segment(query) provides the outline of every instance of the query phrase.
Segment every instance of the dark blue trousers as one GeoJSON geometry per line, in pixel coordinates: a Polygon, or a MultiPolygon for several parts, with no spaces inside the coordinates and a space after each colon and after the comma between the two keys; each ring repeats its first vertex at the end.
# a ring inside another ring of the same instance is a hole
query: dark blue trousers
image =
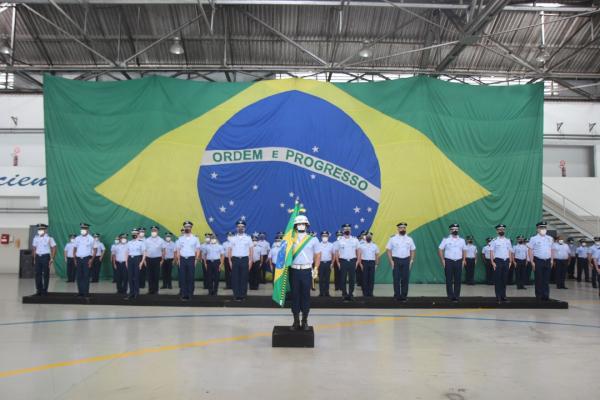
{"type": "Polygon", "coordinates": [[[494,274],[493,268],[491,264],[491,260],[485,259],[484,263],[485,267],[486,275],[486,283],[487,285],[491,285],[493,284],[493,280],[494,274]]]}
{"type": "Polygon", "coordinates": [[[461,285],[462,267],[462,259],[456,260],[446,259],[445,260],[445,267],[446,287],[447,295],[448,299],[453,300],[458,300],[460,296],[461,285]]]}
{"type": "Polygon", "coordinates": [[[475,283],[474,278],[476,259],[474,258],[466,258],[466,262],[465,271],[466,271],[465,282],[468,285],[474,285],[475,283]]]}
{"type": "Polygon", "coordinates": [[[47,294],[49,281],[49,275],[50,271],[49,267],[50,259],[50,254],[46,254],[42,255],[36,255],[35,268],[35,274],[36,294],[47,294]]]}
{"type": "Polygon", "coordinates": [[[393,257],[393,280],[394,298],[398,300],[406,300],[408,293],[409,282],[410,272],[410,257],[403,258],[393,257]]]}
{"type": "Polygon", "coordinates": [[[129,256],[128,259],[127,271],[128,271],[129,296],[134,298],[139,295],[140,285],[140,270],[139,266],[143,256],[139,256],[129,256]]]}
{"type": "Polygon", "coordinates": [[[342,291],[343,297],[352,297],[354,290],[356,275],[356,258],[348,260],[344,259],[340,259],[340,284],[342,291]],[[348,286],[346,286],[346,281],[348,281],[348,286]]]}
{"type": "Polygon", "coordinates": [[[194,293],[194,289],[195,265],[196,261],[194,255],[189,257],[180,257],[180,261],[181,287],[181,296],[185,298],[191,298],[194,293]]]}
{"type": "Polygon", "coordinates": [[[101,269],[101,264],[102,264],[99,256],[95,256],[92,262],[92,267],[90,273],[90,278],[91,282],[99,282],[100,271],[101,269]]]}
{"type": "Polygon", "coordinates": [[[208,290],[210,295],[217,295],[218,292],[219,278],[220,273],[219,268],[221,263],[220,258],[216,260],[207,260],[207,278],[206,276],[208,286],[208,290]]]}
{"type": "Polygon", "coordinates": [[[159,290],[160,269],[161,257],[154,257],[150,258],[146,257],[146,268],[148,280],[148,294],[157,294],[159,290]]]}
{"type": "Polygon", "coordinates": [[[163,287],[166,288],[172,288],[172,275],[173,259],[171,258],[165,258],[163,261],[162,269],[161,276],[162,274],[163,287]]]}
{"type": "Polygon", "coordinates": [[[522,260],[516,259],[516,280],[517,288],[525,288],[525,284],[527,283],[527,264],[528,264],[526,260],[522,260]]]}
{"type": "Polygon", "coordinates": [[[305,317],[308,315],[310,308],[310,294],[312,283],[312,269],[308,268],[302,270],[290,268],[289,270],[292,277],[291,282],[292,312],[294,314],[299,314],[301,311],[305,317]]]}
{"type": "Polygon", "coordinates": [[[363,267],[362,272],[363,281],[361,286],[363,295],[369,297],[373,296],[374,285],[375,275],[375,260],[362,260],[361,262],[363,267]]]}
{"type": "Polygon", "coordinates": [[[586,258],[577,257],[577,276],[576,278],[578,282],[580,282],[582,278],[582,274],[584,277],[585,281],[589,281],[588,259],[586,258]]]}
{"type": "Polygon", "coordinates": [[[509,260],[499,259],[501,258],[495,258],[494,261],[496,265],[496,269],[494,271],[495,290],[496,300],[502,300],[506,299],[506,290],[507,280],[509,265],[509,260]]]}
{"type": "Polygon", "coordinates": [[[67,257],[67,282],[75,282],[76,274],[76,265],[75,258],[71,257],[67,257]]]}
{"type": "Polygon", "coordinates": [[[329,294],[330,281],[331,269],[331,261],[322,261],[320,264],[318,273],[319,285],[319,296],[328,296],[329,294]]]}
{"type": "Polygon", "coordinates": [[[78,294],[81,296],[85,296],[89,295],[89,284],[90,268],[89,263],[91,256],[85,257],[77,257],[77,272],[76,274],[78,290],[78,294]]]}
{"type": "Polygon", "coordinates": [[[550,291],[549,287],[551,268],[551,259],[540,259],[534,256],[535,268],[535,292],[536,298],[543,300],[548,300],[550,291]]]}
{"type": "Polygon", "coordinates": [[[557,259],[555,260],[556,266],[556,284],[558,289],[566,287],[565,285],[565,281],[567,276],[568,260],[561,259],[557,259]]]}
{"type": "Polygon", "coordinates": [[[118,294],[126,294],[128,285],[128,273],[127,268],[124,262],[115,262],[115,266],[114,273],[116,286],[118,294]]]}
{"type": "Polygon", "coordinates": [[[233,294],[235,298],[245,298],[247,294],[248,287],[249,261],[248,257],[232,257],[232,288],[233,294]]]}

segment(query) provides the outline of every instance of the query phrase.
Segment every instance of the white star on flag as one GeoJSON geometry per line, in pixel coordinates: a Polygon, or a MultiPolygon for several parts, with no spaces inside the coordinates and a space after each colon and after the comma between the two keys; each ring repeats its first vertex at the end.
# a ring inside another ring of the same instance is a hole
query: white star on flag
{"type": "Polygon", "coordinates": [[[313,154],[314,153],[318,153],[319,151],[319,147],[317,147],[316,145],[312,147],[313,154]]]}
{"type": "Polygon", "coordinates": [[[283,208],[285,207],[285,203],[281,202],[283,203],[280,203],[280,207],[283,208]]]}
{"type": "Polygon", "coordinates": [[[219,175],[215,172],[213,172],[212,171],[211,176],[212,179],[216,179],[218,176],[219,175]]]}
{"type": "Polygon", "coordinates": [[[314,174],[312,174],[311,173],[310,178],[314,180],[315,178],[316,180],[316,175],[314,174]]]}
{"type": "Polygon", "coordinates": [[[359,225],[354,225],[354,228],[357,229],[359,228],[359,225]]]}
{"type": "Polygon", "coordinates": [[[209,217],[209,222],[212,222],[210,223],[214,222],[214,218],[213,217],[209,217]]]}
{"type": "Polygon", "coordinates": [[[359,214],[358,213],[360,212],[360,208],[357,206],[356,205],[354,209],[353,209],[355,213],[359,214]]]}
{"type": "Polygon", "coordinates": [[[365,222],[365,218],[360,218],[360,222],[363,223],[365,222]]]}
{"type": "Polygon", "coordinates": [[[225,205],[221,205],[221,207],[219,209],[221,213],[224,213],[226,211],[226,207],[223,206],[225,205]]]}
{"type": "Polygon", "coordinates": [[[230,200],[229,203],[230,206],[233,206],[234,205],[234,201],[232,200],[230,200]]]}
{"type": "Polygon", "coordinates": [[[246,220],[246,216],[242,215],[240,218],[240,220],[245,221],[246,220]]]}
{"type": "Polygon", "coordinates": [[[256,184],[252,186],[252,189],[256,191],[258,188],[258,184],[257,186],[256,184]]]}
{"type": "Polygon", "coordinates": [[[368,213],[371,213],[372,212],[372,208],[370,207],[368,207],[367,210],[368,213]]]}
{"type": "Polygon", "coordinates": [[[294,193],[292,192],[291,192],[288,194],[290,195],[288,196],[293,198],[294,197],[294,193]]]}

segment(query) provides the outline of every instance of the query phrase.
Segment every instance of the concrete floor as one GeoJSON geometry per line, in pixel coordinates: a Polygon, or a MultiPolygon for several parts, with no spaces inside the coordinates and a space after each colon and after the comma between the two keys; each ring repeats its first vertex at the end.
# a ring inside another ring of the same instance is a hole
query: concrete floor
{"type": "MultiPolygon", "coordinates": [[[[40,305],[22,305],[20,297],[33,292],[33,280],[19,280],[13,275],[0,275],[0,399],[233,399],[453,399],[592,399],[600,397],[600,298],[589,284],[568,281],[569,290],[551,290],[551,297],[570,301],[570,310],[356,310],[314,310],[310,319],[316,330],[316,349],[273,349],[270,345],[273,324],[290,324],[289,310],[253,309],[221,309],[40,305]]],[[[411,285],[410,295],[444,295],[443,285],[411,285]]],[[[493,287],[481,286],[464,287],[463,295],[493,295],[493,287]]],[[[51,290],[74,290],[75,286],[52,279],[51,290]]],[[[92,285],[92,291],[114,291],[112,284],[106,282],[92,285]]],[[[375,295],[391,294],[391,285],[377,285],[375,295]]],[[[270,286],[259,291],[267,295],[270,286]]],[[[516,295],[517,291],[511,288],[508,295],[516,295]]],[[[533,288],[525,292],[533,296],[533,288]]]]}

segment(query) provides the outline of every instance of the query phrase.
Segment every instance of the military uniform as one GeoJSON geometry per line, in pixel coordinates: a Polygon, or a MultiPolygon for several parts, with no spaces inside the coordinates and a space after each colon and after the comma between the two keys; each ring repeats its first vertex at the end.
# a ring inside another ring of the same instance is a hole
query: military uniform
{"type": "Polygon", "coordinates": [[[100,239],[101,235],[98,233],[93,234],[94,242],[93,246],[95,250],[95,255],[92,262],[92,268],[90,272],[90,278],[91,282],[95,283],[99,282],[99,278],[101,269],[102,261],[106,249],[105,246],[100,239]]]}
{"type": "Polygon", "coordinates": [[[203,254],[204,262],[207,267],[207,278],[209,295],[218,295],[218,289],[220,273],[220,268],[223,263],[225,251],[223,246],[217,242],[216,238],[212,236],[210,244],[205,245],[203,254]]]}
{"type": "Polygon", "coordinates": [[[442,240],[438,248],[443,258],[443,262],[446,280],[446,290],[448,299],[454,302],[459,302],[461,287],[462,268],[465,261],[466,241],[458,236],[459,224],[453,224],[449,226],[451,234],[442,240]]]}
{"type": "Polygon", "coordinates": [[[465,249],[466,253],[465,279],[466,285],[475,285],[474,275],[475,273],[476,258],[478,253],[477,248],[473,243],[473,237],[469,235],[466,239],[467,244],[465,249]]]}
{"type": "Polygon", "coordinates": [[[89,289],[91,262],[92,258],[95,254],[96,250],[93,246],[94,240],[89,234],[89,225],[84,223],[80,223],[81,234],[75,238],[74,248],[77,266],[76,279],[77,277],[78,295],[80,297],[89,297],[89,289]]]}
{"type": "Polygon", "coordinates": [[[356,276],[358,247],[359,243],[358,239],[350,235],[351,229],[350,223],[342,226],[342,230],[344,234],[338,241],[336,256],[340,264],[340,285],[342,292],[343,299],[346,301],[351,301],[353,297],[354,288],[356,276]],[[348,286],[345,285],[347,281],[348,286]]]}
{"type": "Polygon", "coordinates": [[[395,225],[398,229],[398,233],[392,236],[388,241],[386,248],[391,267],[393,271],[393,279],[394,299],[403,302],[407,300],[411,267],[414,260],[414,256],[416,248],[415,244],[412,238],[406,234],[407,222],[402,222],[395,225]]]}
{"type": "Polygon", "coordinates": [[[331,272],[331,265],[334,258],[334,245],[329,240],[330,235],[328,231],[324,231],[320,233],[322,239],[319,245],[319,252],[321,255],[318,271],[319,287],[319,297],[329,297],[330,295],[329,291],[331,272]]]}
{"type": "Polygon", "coordinates": [[[495,291],[496,298],[498,302],[507,302],[506,292],[507,278],[509,267],[512,262],[512,252],[513,250],[511,241],[503,235],[506,227],[503,223],[496,226],[498,237],[491,241],[490,246],[491,249],[490,254],[494,271],[495,291]]]}
{"type": "Polygon", "coordinates": [[[145,240],[146,256],[146,261],[148,276],[148,294],[157,294],[159,290],[160,269],[164,258],[164,252],[165,242],[158,234],[159,230],[159,226],[151,226],[151,236],[145,240]]]}
{"type": "Polygon", "coordinates": [[[336,233],[336,239],[333,245],[333,259],[332,261],[334,273],[334,291],[341,291],[341,282],[340,284],[341,279],[340,266],[339,260],[337,256],[339,241],[342,237],[342,233],[339,229],[336,233]]]}
{"type": "Polygon", "coordinates": [[[538,230],[538,234],[534,236],[529,240],[528,247],[533,257],[532,265],[534,269],[535,279],[535,290],[536,298],[545,301],[549,300],[549,288],[550,274],[552,267],[552,247],[553,241],[552,237],[546,235],[546,229],[547,225],[545,221],[541,221],[535,225],[538,230]]]}
{"type": "Polygon", "coordinates": [[[47,295],[48,291],[50,268],[50,264],[53,262],[56,250],[56,244],[53,238],[47,234],[48,225],[44,224],[37,224],[38,234],[33,238],[32,243],[34,260],[35,274],[36,295],[47,295]]]}
{"type": "Polygon", "coordinates": [[[113,260],[116,246],[119,244],[119,236],[116,236],[114,242],[110,248],[110,255],[111,265],[113,265],[113,268],[111,268],[112,274],[112,283],[116,283],[116,271],[113,264],[115,264],[111,261],[113,260]]]}
{"type": "MultiPolygon", "coordinates": [[[[144,261],[141,265],[141,269],[139,271],[139,288],[142,289],[146,287],[147,275],[147,259],[146,261],[144,257],[144,261]]],[[[145,243],[146,239],[145,232],[145,228],[143,227],[139,227],[138,230],[138,235],[137,240],[141,241],[145,243]]]]}
{"type": "Polygon", "coordinates": [[[260,279],[260,283],[266,283],[266,273],[269,269],[268,256],[270,249],[270,245],[266,238],[266,232],[261,232],[258,237],[258,243],[261,249],[260,255],[261,257],[260,272],[261,276],[260,279]]]}
{"type": "Polygon", "coordinates": [[[163,283],[161,289],[172,289],[172,274],[173,262],[175,257],[176,245],[172,240],[173,236],[170,232],[167,232],[163,246],[164,250],[164,256],[162,266],[162,279],[163,283]]]}
{"type": "Polygon", "coordinates": [[[227,232],[227,240],[223,244],[225,254],[224,265],[225,285],[225,289],[231,289],[232,268],[229,257],[227,256],[231,247],[231,243],[230,241],[234,234],[233,232],[227,232]]]}
{"type": "Polygon", "coordinates": [[[181,276],[180,283],[180,295],[182,300],[185,301],[190,300],[194,293],[195,286],[194,282],[195,276],[195,265],[200,256],[200,243],[197,237],[190,232],[194,224],[189,221],[185,221],[183,224],[185,231],[184,235],[178,239],[176,244],[178,260],[179,260],[179,272],[181,276]]]}
{"type": "Polygon", "coordinates": [[[520,234],[517,238],[517,243],[513,247],[513,254],[515,266],[516,278],[516,283],[517,289],[526,289],[527,278],[526,273],[527,273],[528,255],[528,249],[525,243],[525,238],[520,234]]]}
{"type": "Polygon", "coordinates": [[[576,251],[577,246],[574,242],[573,238],[567,238],[567,243],[569,247],[569,252],[568,275],[568,279],[575,279],[575,275],[576,251]]]}
{"type": "Polygon", "coordinates": [[[570,249],[568,245],[561,240],[554,243],[552,247],[553,257],[555,265],[556,274],[556,281],[557,289],[567,289],[565,282],[568,270],[568,267],[570,259],[570,249]]]}
{"type": "Polygon", "coordinates": [[[66,244],[64,248],[64,259],[66,264],[67,282],[75,282],[76,274],[76,267],[74,249],[74,244],[76,235],[70,233],[69,240],[66,244]]]}
{"type": "MultiPolygon", "coordinates": [[[[591,266],[595,272],[595,274],[592,274],[595,278],[594,284],[595,283],[594,287],[600,287],[600,237],[594,237],[595,244],[591,247],[589,259],[590,257],[591,266]]],[[[599,294],[600,296],[600,291],[599,294]]]]}
{"type": "Polygon", "coordinates": [[[589,262],[588,262],[590,254],[590,248],[586,246],[586,243],[584,239],[580,239],[580,245],[576,248],[577,266],[577,276],[576,278],[577,282],[581,282],[583,274],[585,282],[589,282],[589,262]]]}
{"type": "Polygon", "coordinates": [[[128,250],[127,241],[127,235],[123,233],[119,235],[119,243],[114,246],[112,257],[113,257],[113,268],[115,272],[115,277],[117,293],[123,295],[127,294],[128,282],[127,259],[128,250]]]}
{"type": "Polygon", "coordinates": [[[212,233],[205,233],[204,243],[201,243],[200,248],[202,264],[201,269],[202,267],[202,274],[203,286],[204,290],[209,288],[208,279],[207,265],[204,261],[204,254],[206,250],[206,246],[210,243],[211,238],[213,237],[212,233]]]}
{"type": "Polygon", "coordinates": [[[359,269],[362,270],[362,277],[363,281],[361,286],[364,297],[373,297],[375,278],[375,270],[379,263],[379,249],[377,245],[371,241],[373,234],[370,232],[366,232],[365,237],[365,242],[361,245],[359,245],[359,269]]]}
{"type": "Polygon", "coordinates": [[[246,222],[241,220],[237,222],[238,233],[231,238],[228,256],[231,260],[232,270],[232,289],[235,300],[240,301],[246,298],[248,287],[248,280],[249,270],[251,266],[251,261],[249,258],[252,252],[253,246],[252,239],[245,232],[246,222]]]}
{"type": "Polygon", "coordinates": [[[253,235],[252,238],[253,247],[252,258],[252,264],[251,268],[249,272],[249,290],[258,290],[260,281],[261,272],[262,246],[259,244],[257,235],[253,235]]]}
{"type": "Polygon", "coordinates": [[[486,285],[494,285],[494,273],[491,261],[490,254],[491,249],[490,244],[492,239],[488,237],[486,240],[486,245],[482,249],[482,256],[485,269],[486,277],[486,285]]]}
{"type": "Polygon", "coordinates": [[[145,260],[145,241],[139,237],[139,229],[132,229],[132,239],[127,242],[127,264],[129,295],[126,299],[135,299],[139,296],[140,286],[140,280],[141,266],[145,260]]]}

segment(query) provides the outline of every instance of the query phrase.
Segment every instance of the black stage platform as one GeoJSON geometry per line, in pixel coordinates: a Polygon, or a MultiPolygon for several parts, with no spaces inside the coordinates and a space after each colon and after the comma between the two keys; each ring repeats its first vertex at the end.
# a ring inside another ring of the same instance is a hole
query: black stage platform
{"type": "MultiPolygon", "coordinates": [[[[569,303],[557,300],[541,301],[531,297],[513,297],[506,303],[498,303],[494,297],[472,297],[462,297],[458,303],[453,303],[445,297],[409,297],[406,302],[400,302],[388,297],[373,297],[369,298],[357,297],[352,302],[345,302],[339,297],[311,297],[311,308],[346,309],[404,309],[408,308],[431,309],[454,308],[521,309],[567,309],[569,303]]],[[[23,296],[23,304],[74,304],[97,305],[132,306],[178,307],[217,307],[240,308],[279,308],[273,301],[270,296],[249,296],[245,301],[235,302],[231,296],[211,296],[201,295],[195,296],[189,301],[183,301],[176,295],[140,295],[136,300],[125,300],[123,295],[108,293],[99,293],[93,294],[88,298],[81,298],[72,293],[61,293],[53,292],[45,296],[23,296]]]]}

